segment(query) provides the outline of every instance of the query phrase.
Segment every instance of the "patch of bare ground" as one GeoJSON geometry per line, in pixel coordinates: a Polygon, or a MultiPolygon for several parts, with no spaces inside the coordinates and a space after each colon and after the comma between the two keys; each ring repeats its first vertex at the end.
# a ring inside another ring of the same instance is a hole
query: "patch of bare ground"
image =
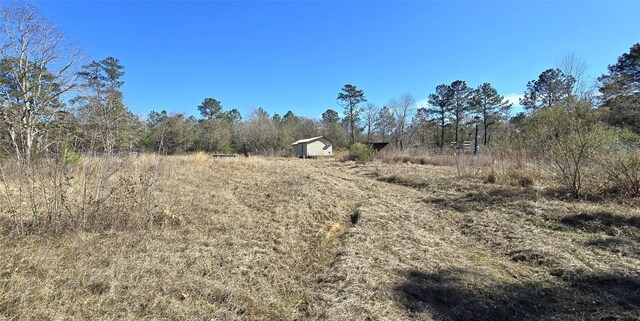
{"type": "Polygon", "coordinates": [[[0,319],[104,319],[358,320],[635,320],[640,317],[639,203],[563,201],[553,197],[541,187],[519,187],[485,184],[479,175],[457,176],[456,167],[409,164],[359,164],[326,160],[241,158],[196,160],[186,156],[165,158],[155,196],[181,223],[141,230],[80,231],[58,235],[40,234],[17,236],[5,233],[0,238],[0,319]]]}

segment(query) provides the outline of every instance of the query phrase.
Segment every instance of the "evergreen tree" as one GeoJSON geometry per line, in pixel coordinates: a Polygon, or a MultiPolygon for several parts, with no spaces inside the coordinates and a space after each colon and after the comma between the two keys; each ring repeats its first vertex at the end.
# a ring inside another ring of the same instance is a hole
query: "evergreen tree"
{"type": "Polygon", "coordinates": [[[242,121],[242,116],[240,112],[235,108],[231,109],[222,113],[222,116],[225,121],[230,124],[242,121]]]}
{"type": "Polygon", "coordinates": [[[472,89],[468,87],[465,81],[460,80],[456,80],[450,85],[451,95],[451,113],[452,113],[455,131],[455,143],[458,148],[459,145],[459,132],[460,124],[466,114],[470,109],[470,102],[472,91],[472,89]]]}
{"type": "Polygon", "coordinates": [[[109,57],[99,61],[94,61],[87,65],[83,66],[78,75],[82,82],[81,87],[85,93],[76,97],[72,102],[77,106],[81,124],[85,130],[85,139],[88,143],[88,149],[102,151],[110,154],[130,145],[133,138],[127,133],[131,128],[131,123],[135,118],[124,104],[123,92],[119,88],[124,84],[121,78],[124,74],[124,67],[117,58],[109,57]]]}
{"type": "Polygon", "coordinates": [[[471,102],[473,110],[478,113],[482,121],[483,135],[483,145],[487,146],[489,138],[488,134],[489,132],[489,127],[497,123],[501,119],[508,117],[510,109],[512,105],[509,101],[505,100],[504,96],[500,95],[496,89],[492,87],[490,83],[484,83],[474,90],[471,102]]]}
{"type": "Polygon", "coordinates": [[[607,114],[606,118],[609,123],[616,126],[628,128],[640,134],[640,43],[636,43],[630,49],[629,53],[625,53],[619,57],[616,64],[608,66],[608,74],[603,75],[599,78],[600,86],[599,91],[602,93],[603,105],[607,110],[607,114]]]}
{"type": "Polygon", "coordinates": [[[326,111],[322,113],[322,122],[325,124],[334,124],[339,122],[340,118],[339,113],[331,109],[327,109],[326,111]]]}
{"type": "Polygon", "coordinates": [[[322,113],[321,126],[322,132],[321,130],[322,135],[333,141],[335,147],[347,147],[349,139],[344,127],[340,123],[340,117],[339,113],[332,109],[328,109],[322,113]]]}
{"type": "Polygon", "coordinates": [[[203,102],[197,107],[199,111],[203,118],[208,119],[217,119],[222,117],[222,107],[221,102],[213,98],[205,98],[203,102]]]}
{"type": "Polygon", "coordinates": [[[559,69],[548,69],[541,73],[537,80],[533,80],[528,82],[524,97],[520,99],[520,104],[522,104],[526,110],[532,113],[541,108],[553,106],[567,102],[572,96],[572,91],[575,81],[573,77],[566,75],[559,69]]]}
{"type": "Polygon", "coordinates": [[[436,92],[429,95],[428,102],[431,107],[426,110],[437,122],[440,128],[440,135],[439,146],[442,152],[444,149],[444,145],[445,129],[446,123],[451,112],[451,108],[453,92],[450,86],[445,84],[441,84],[436,87],[436,92]]]}
{"type": "Polygon", "coordinates": [[[361,110],[357,105],[361,103],[367,101],[363,91],[356,88],[356,86],[350,84],[346,84],[342,89],[337,98],[337,99],[342,105],[345,110],[345,120],[348,125],[349,130],[351,137],[351,144],[355,143],[356,128],[361,110]]]}

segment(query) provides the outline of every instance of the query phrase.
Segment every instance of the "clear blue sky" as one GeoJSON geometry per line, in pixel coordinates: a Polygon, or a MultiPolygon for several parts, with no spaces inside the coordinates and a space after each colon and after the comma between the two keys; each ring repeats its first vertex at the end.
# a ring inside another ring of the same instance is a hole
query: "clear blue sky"
{"type": "Polygon", "coordinates": [[[510,97],[523,94],[527,81],[535,78],[545,69],[556,66],[565,53],[574,52],[590,65],[589,74],[595,78],[640,39],[640,2],[354,2],[92,2],[36,2],[43,15],[63,29],[70,40],[82,44],[93,60],[113,56],[119,58],[125,67],[124,87],[125,101],[134,114],[145,115],[151,110],[164,110],[197,115],[196,107],[206,96],[221,100],[225,109],[237,108],[245,115],[257,107],[282,114],[291,109],[296,114],[317,118],[327,107],[340,111],[335,99],[343,84],[351,83],[364,90],[370,102],[383,106],[391,98],[410,93],[420,102],[439,84],[461,79],[473,87],[488,81],[503,94],[510,97]]]}

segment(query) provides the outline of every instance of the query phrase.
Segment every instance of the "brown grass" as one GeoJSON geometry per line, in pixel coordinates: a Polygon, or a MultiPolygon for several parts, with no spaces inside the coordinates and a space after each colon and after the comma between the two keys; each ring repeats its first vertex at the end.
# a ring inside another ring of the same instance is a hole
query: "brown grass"
{"type": "Polygon", "coordinates": [[[43,159],[28,165],[11,163],[0,166],[0,199],[4,204],[3,208],[6,215],[0,218],[0,231],[5,230],[13,234],[49,233],[58,234],[73,230],[93,231],[137,229],[150,227],[155,224],[162,224],[166,216],[167,208],[159,208],[155,198],[155,189],[164,169],[158,157],[147,155],[137,158],[99,158],[93,157],[81,158],[71,163],[66,163],[52,159],[43,159]]]}
{"type": "MultiPolygon", "coordinates": [[[[558,200],[542,183],[527,187],[511,186],[498,178],[495,184],[484,183],[487,167],[460,177],[455,166],[373,163],[365,165],[339,161],[268,158],[203,159],[193,156],[162,157],[153,191],[153,205],[158,207],[166,224],[135,228],[69,229],[61,233],[36,233],[19,235],[7,227],[0,236],[0,319],[17,320],[61,319],[110,319],[349,320],[531,320],[640,319],[640,251],[640,204],[635,200],[596,203],[558,200]]],[[[149,159],[123,167],[121,176],[137,178],[149,159]]]]}

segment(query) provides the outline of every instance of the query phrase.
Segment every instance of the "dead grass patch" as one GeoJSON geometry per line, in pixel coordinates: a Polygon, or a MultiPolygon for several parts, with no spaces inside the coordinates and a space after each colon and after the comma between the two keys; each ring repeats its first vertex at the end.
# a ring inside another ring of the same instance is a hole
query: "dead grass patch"
{"type": "MultiPolygon", "coordinates": [[[[528,188],[501,183],[485,184],[482,175],[458,176],[456,166],[438,166],[403,163],[380,163],[358,164],[328,160],[307,160],[257,157],[207,160],[197,163],[194,155],[163,157],[153,193],[157,211],[154,216],[143,216],[154,225],[148,228],[70,229],[63,233],[0,234],[0,319],[134,319],[315,320],[321,319],[454,320],[493,320],[534,319],[567,320],[640,318],[638,306],[640,256],[637,250],[639,204],[631,199],[625,202],[562,200],[547,193],[546,186],[539,182],[528,188]]],[[[124,168],[123,176],[136,178],[148,160],[142,159],[124,168]]],[[[11,222],[10,212],[0,215],[11,222]]]]}
{"type": "Polygon", "coordinates": [[[409,179],[394,175],[390,175],[392,176],[386,176],[378,177],[377,180],[385,182],[419,189],[428,187],[429,183],[425,181],[422,181],[418,179],[409,179]]]}
{"type": "Polygon", "coordinates": [[[595,320],[614,319],[632,320],[637,317],[636,308],[640,302],[640,297],[637,292],[640,285],[636,276],[623,276],[604,273],[594,274],[577,272],[564,274],[565,278],[562,282],[539,282],[533,281],[515,282],[497,282],[489,275],[462,269],[445,269],[435,273],[426,273],[415,270],[409,270],[405,272],[406,281],[396,287],[400,304],[417,316],[427,312],[446,320],[502,320],[525,319],[591,319],[595,320]],[[475,287],[479,279],[490,280],[484,287],[475,287]]]}
{"type": "Polygon", "coordinates": [[[79,158],[77,163],[66,164],[54,159],[41,159],[31,164],[23,165],[9,163],[3,165],[1,181],[3,192],[0,196],[5,205],[0,210],[0,217],[5,233],[27,234],[36,233],[62,233],[74,230],[100,231],[148,228],[157,223],[162,223],[162,209],[156,201],[155,190],[165,168],[158,157],[146,155],[137,158],[117,157],[100,158],[94,157],[79,158]]]}

